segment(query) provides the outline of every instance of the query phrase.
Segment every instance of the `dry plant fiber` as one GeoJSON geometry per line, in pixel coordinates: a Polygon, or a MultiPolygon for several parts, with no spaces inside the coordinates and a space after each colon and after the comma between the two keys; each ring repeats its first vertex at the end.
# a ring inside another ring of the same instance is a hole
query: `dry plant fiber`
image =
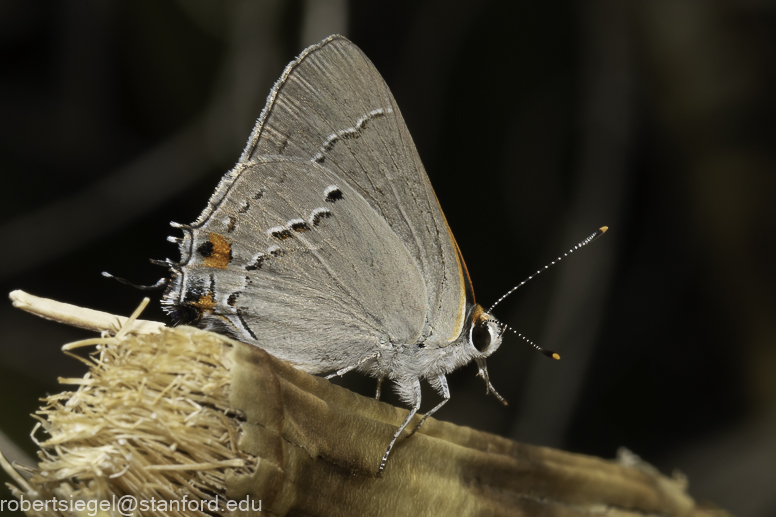
{"type": "Polygon", "coordinates": [[[30,502],[57,501],[83,502],[83,510],[30,509],[29,516],[80,515],[336,515],[673,516],[711,516],[725,513],[702,509],[686,493],[685,480],[668,478],[649,468],[528,445],[431,419],[410,439],[402,438],[382,478],[375,475],[385,445],[407,411],[367,398],[300,371],[255,347],[215,334],[187,327],[169,328],[128,318],[116,333],[116,317],[44,301],[16,292],[15,304],[45,317],[75,321],[88,328],[113,327],[116,334],[68,345],[66,351],[85,345],[98,347],[86,360],[91,370],[81,379],[61,379],[78,389],[49,397],[37,415],[41,450],[36,468],[17,467],[26,477],[4,463],[15,484],[13,494],[30,502]],[[131,496],[135,509],[117,505],[131,496]],[[105,510],[90,510],[106,501],[105,510]]]}
{"type": "MultiPolygon", "coordinates": [[[[138,501],[156,501],[154,508],[138,513],[144,515],[206,515],[198,508],[225,511],[226,471],[247,472],[255,462],[250,455],[240,452],[238,444],[240,421],[229,406],[231,345],[219,336],[182,326],[152,334],[128,334],[96,339],[73,345],[96,344],[97,350],[87,361],[91,370],[81,379],[60,379],[61,383],[79,386],[76,391],[59,393],[45,399],[46,404],[38,413],[38,427],[49,437],[40,441],[40,462],[30,478],[13,489],[15,495],[29,500],[96,501],[114,501],[129,493],[138,501]],[[169,509],[180,507],[185,495],[186,505],[180,513],[169,509]]],[[[69,515],[65,512],[41,510],[26,513],[41,516],[69,515]]],[[[109,511],[106,515],[123,515],[109,511]]]]}

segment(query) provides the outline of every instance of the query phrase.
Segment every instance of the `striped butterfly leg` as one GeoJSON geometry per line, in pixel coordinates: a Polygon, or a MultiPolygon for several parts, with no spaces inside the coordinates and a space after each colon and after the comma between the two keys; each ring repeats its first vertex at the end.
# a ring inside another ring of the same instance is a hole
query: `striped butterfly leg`
{"type": "Polygon", "coordinates": [[[445,375],[439,375],[428,380],[432,387],[444,398],[440,403],[425,414],[418,425],[409,433],[408,437],[411,436],[420,429],[424,422],[445,404],[450,400],[450,393],[445,375]]]}
{"type": "MultiPolygon", "coordinates": [[[[408,415],[402,424],[395,433],[381,461],[378,473],[379,476],[384,470],[390,454],[398,438],[416,414],[420,406],[421,400],[421,391],[420,382],[417,378],[412,380],[412,384],[411,388],[413,396],[413,403],[408,415]]],[[[411,437],[423,424],[428,417],[432,415],[446,403],[450,398],[450,394],[446,379],[444,375],[439,375],[429,380],[433,388],[443,396],[444,400],[432,409],[425,415],[417,426],[408,434],[407,438],[411,437]]]]}
{"type": "Polygon", "coordinates": [[[421,392],[420,381],[417,377],[416,378],[406,381],[409,385],[399,386],[405,390],[411,393],[413,402],[409,413],[399,428],[398,428],[384,454],[380,463],[377,475],[380,476],[384,470],[390,454],[398,438],[418,411],[421,401],[421,392]]]}

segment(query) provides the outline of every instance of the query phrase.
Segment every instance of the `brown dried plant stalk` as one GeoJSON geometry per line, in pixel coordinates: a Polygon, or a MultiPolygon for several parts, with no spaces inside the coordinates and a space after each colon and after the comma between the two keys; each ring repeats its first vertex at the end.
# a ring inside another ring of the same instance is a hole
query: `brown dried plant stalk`
{"type": "MultiPolygon", "coordinates": [[[[230,509],[227,504],[249,498],[271,515],[382,515],[705,516],[726,514],[699,507],[686,493],[686,481],[664,477],[632,456],[612,461],[517,443],[500,437],[431,419],[413,437],[401,439],[382,478],[375,475],[385,445],[408,412],[367,398],[300,371],[256,347],[229,340],[223,336],[186,327],[171,329],[156,323],[127,319],[41,299],[16,291],[11,296],[16,306],[44,317],[104,332],[103,337],[65,346],[66,352],[82,345],[98,347],[86,361],[91,370],[81,379],[61,379],[79,389],[49,397],[37,417],[48,438],[41,441],[38,466],[13,469],[0,457],[16,485],[10,485],[16,498],[104,501],[130,494],[138,500],[217,502],[218,510],[178,511],[171,505],[133,515],[252,514],[230,509]]],[[[50,510],[27,513],[36,516],[74,515],[50,510]]],[[[99,515],[120,515],[114,507],[99,515]]]]}

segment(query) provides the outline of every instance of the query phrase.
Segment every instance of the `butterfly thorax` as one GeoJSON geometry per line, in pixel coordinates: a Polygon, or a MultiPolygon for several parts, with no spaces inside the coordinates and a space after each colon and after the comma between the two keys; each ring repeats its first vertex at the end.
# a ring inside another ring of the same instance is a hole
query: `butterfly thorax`
{"type": "Polygon", "coordinates": [[[458,338],[442,346],[433,344],[433,334],[425,341],[412,344],[396,345],[381,351],[380,356],[371,361],[364,363],[360,370],[375,377],[396,380],[407,378],[429,379],[439,375],[445,375],[476,359],[483,359],[493,353],[500,346],[503,330],[501,324],[478,304],[469,304],[467,320],[458,338]]]}

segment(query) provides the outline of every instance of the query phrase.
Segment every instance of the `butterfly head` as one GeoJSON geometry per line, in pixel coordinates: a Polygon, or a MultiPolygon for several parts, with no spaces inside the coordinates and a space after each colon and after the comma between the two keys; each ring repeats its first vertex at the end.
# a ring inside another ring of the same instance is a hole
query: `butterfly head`
{"type": "Polygon", "coordinates": [[[482,377],[486,385],[486,392],[491,393],[506,406],[506,400],[495,390],[490,382],[485,360],[498,349],[502,341],[503,335],[507,327],[487,312],[480,305],[476,304],[471,309],[469,314],[468,335],[468,345],[472,348],[471,353],[479,369],[478,376],[482,377]]]}
{"type": "Polygon", "coordinates": [[[478,304],[473,306],[470,312],[470,322],[468,328],[468,339],[469,343],[476,351],[475,357],[483,359],[494,353],[500,346],[506,327],[497,320],[478,304]]]}

